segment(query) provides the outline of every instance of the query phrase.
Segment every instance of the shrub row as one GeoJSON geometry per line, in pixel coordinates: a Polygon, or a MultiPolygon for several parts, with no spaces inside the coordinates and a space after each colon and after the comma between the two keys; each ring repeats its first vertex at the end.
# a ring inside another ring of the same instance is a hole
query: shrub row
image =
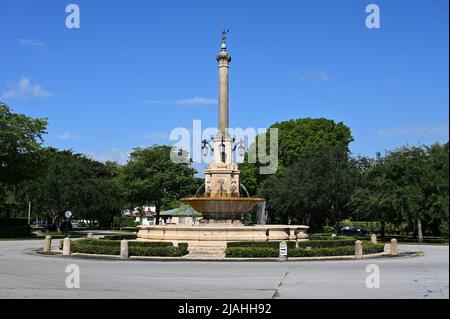
{"type": "Polygon", "coordinates": [[[135,234],[119,234],[117,235],[107,235],[99,239],[106,240],[121,240],[125,239],[129,240],[133,240],[137,238],[137,235],[135,234]]]}
{"type": "MultiPolygon", "coordinates": [[[[186,255],[188,252],[188,243],[179,243],[177,248],[170,242],[129,242],[128,245],[129,255],[132,256],[174,256],[173,257],[186,255]]],[[[71,241],[71,251],[75,253],[99,254],[116,255],[120,255],[120,241],[92,239],[80,239],[82,240],[71,241]]],[[[63,240],[60,243],[60,248],[63,248],[63,240]]]]}
{"type": "MultiPolygon", "coordinates": [[[[268,248],[272,248],[279,249],[280,241],[266,241],[264,242],[229,242],[227,243],[227,247],[253,247],[268,248]]],[[[294,241],[286,241],[288,249],[295,248],[296,246],[296,242],[294,241]]]]}
{"type": "MultiPolygon", "coordinates": [[[[355,252],[354,245],[349,246],[335,247],[323,247],[307,249],[303,248],[296,248],[288,249],[288,257],[306,257],[329,256],[340,256],[353,255],[355,252]]],[[[228,247],[225,252],[226,257],[244,257],[248,258],[265,257],[279,257],[279,251],[277,248],[269,247],[256,247],[248,246],[246,247],[242,246],[240,247],[228,247]]],[[[381,252],[384,250],[384,244],[373,244],[369,242],[363,244],[363,254],[369,254],[381,252]]]]}
{"type": "Polygon", "coordinates": [[[305,248],[307,247],[318,248],[337,247],[350,246],[354,245],[355,239],[341,239],[337,240],[311,240],[297,243],[299,248],[305,248]]]}
{"type": "MultiPolygon", "coordinates": [[[[334,238],[330,237],[324,237],[322,238],[318,237],[311,240],[307,241],[298,242],[298,247],[300,248],[313,247],[311,248],[332,247],[339,247],[353,245],[356,239],[351,237],[345,236],[338,236],[334,238]]],[[[280,241],[267,241],[263,242],[231,242],[227,243],[227,247],[251,247],[270,248],[279,249],[280,241]]],[[[296,248],[296,241],[286,241],[288,249],[296,248]]]]}
{"type": "MultiPolygon", "coordinates": [[[[88,242],[92,245],[100,246],[104,247],[109,246],[115,247],[113,246],[119,246],[120,248],[120,240],[99,239],[91,238],[86,238],[82,239],[82,241],[87,243],[88,242]]],[[[128,244],[129,247],[150,247],[148,246],[155,247],[172,247],[174,243],[170,242],[153,242],[133,241],[129,241],[128,244]]]]}
{"type": "Polygon", "coordinates": [[[309,238],[311,240],[331,241],[346,240],[354,240],[355,242],[356,238],[355,237],[342,235],[331,237],[333,236],[315,235],[310,235],[309,238]]]}
{"type": "Polygon", "coordinates": [[[174,246],[170,247],[129,247],[129,256],[154,256],[175,257],[179,257],[187,254],[188,252],[187,248],[189,244],[185,243],[178,243],[178,247],[174,246]]]}

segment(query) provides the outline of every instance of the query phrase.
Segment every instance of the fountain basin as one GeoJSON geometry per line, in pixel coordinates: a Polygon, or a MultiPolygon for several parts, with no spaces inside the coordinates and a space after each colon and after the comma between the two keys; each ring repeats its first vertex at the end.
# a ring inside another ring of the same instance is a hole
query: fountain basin
{"type": "Polygon", "coordinates": [[[187,203],[192,206],[193,209],[201,213],[233,214],[244,214],[250,211],[255,205],[264,201],[264,198],[254,198],[232,197],[194,197],[190,198],[183,198],[179,200],[182,202],[187,203]]]}
{"type": "Polygon", "coordinates": [[[203,218],[201,222],[212,224],[242,224],[243,215],[251,210],[256,205],[259,203],[264,202],[264,198],[253,198],[231,197],[193,197],[191,198],[184,198],[180,199],[181,202],[189,204],[194,210],[201,213],[203,218]]]}

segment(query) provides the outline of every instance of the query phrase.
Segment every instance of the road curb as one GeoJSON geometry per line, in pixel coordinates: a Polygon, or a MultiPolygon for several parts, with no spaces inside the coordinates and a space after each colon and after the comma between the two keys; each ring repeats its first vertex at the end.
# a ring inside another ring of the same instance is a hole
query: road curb
{"type": "MultiPolygon", "coordinates": [[[[130,256],[127,260],[122,259],[117,255],[86,254],[84,253],[73,253],[70,255],[63,256],[62,251],[58,249],[53,249],[49,252],[44,252],[40,249],[34,249],[34,255],[54,256],[61,258],[72,258],[98,260],[138,261],[176,261],[219,262],[280,262],[279,258],[274,257],[258,258],[245,258],[225,257],[221,258],[207,257],[189,257],[185,256],[179,257],[164,257],[142,256],[130,256]]],[[[305,257],[291,257],[286,260],[289,261],[297,262],[320,261],[331,261],[344,260],[348,261],[355,260],[353,261],[381,258],[405,258],[423,256],[423,251],[418,251],[416,252],[402,252],[395,256],[390,256],[388,252],[382,252],[380,253],[363,255],[363,258],[356,259],[354,255],[340,256],[305,257]]]]}

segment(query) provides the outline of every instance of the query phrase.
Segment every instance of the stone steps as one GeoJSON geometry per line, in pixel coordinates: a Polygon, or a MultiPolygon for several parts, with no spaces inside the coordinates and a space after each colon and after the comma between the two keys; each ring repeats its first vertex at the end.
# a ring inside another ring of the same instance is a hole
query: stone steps
{"type": "Polygon", "coordinates": [[[199,242],[188,246],[189,253],[188,255],[189,257],[202,258],[223,258],[225,257],[225,253],[226,244],[220,243],[210,243],[212,242],[206,243],[199,242]]]}

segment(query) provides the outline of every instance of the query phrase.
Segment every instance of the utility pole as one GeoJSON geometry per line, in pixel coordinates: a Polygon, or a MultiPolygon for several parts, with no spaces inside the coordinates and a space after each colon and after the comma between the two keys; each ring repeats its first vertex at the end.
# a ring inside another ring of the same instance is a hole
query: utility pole
{"type": "Polygon", "coordinates": [[[31,222],[31,200],[29,200],[28,205],[28,223],[30,226],[31,222]]]}

